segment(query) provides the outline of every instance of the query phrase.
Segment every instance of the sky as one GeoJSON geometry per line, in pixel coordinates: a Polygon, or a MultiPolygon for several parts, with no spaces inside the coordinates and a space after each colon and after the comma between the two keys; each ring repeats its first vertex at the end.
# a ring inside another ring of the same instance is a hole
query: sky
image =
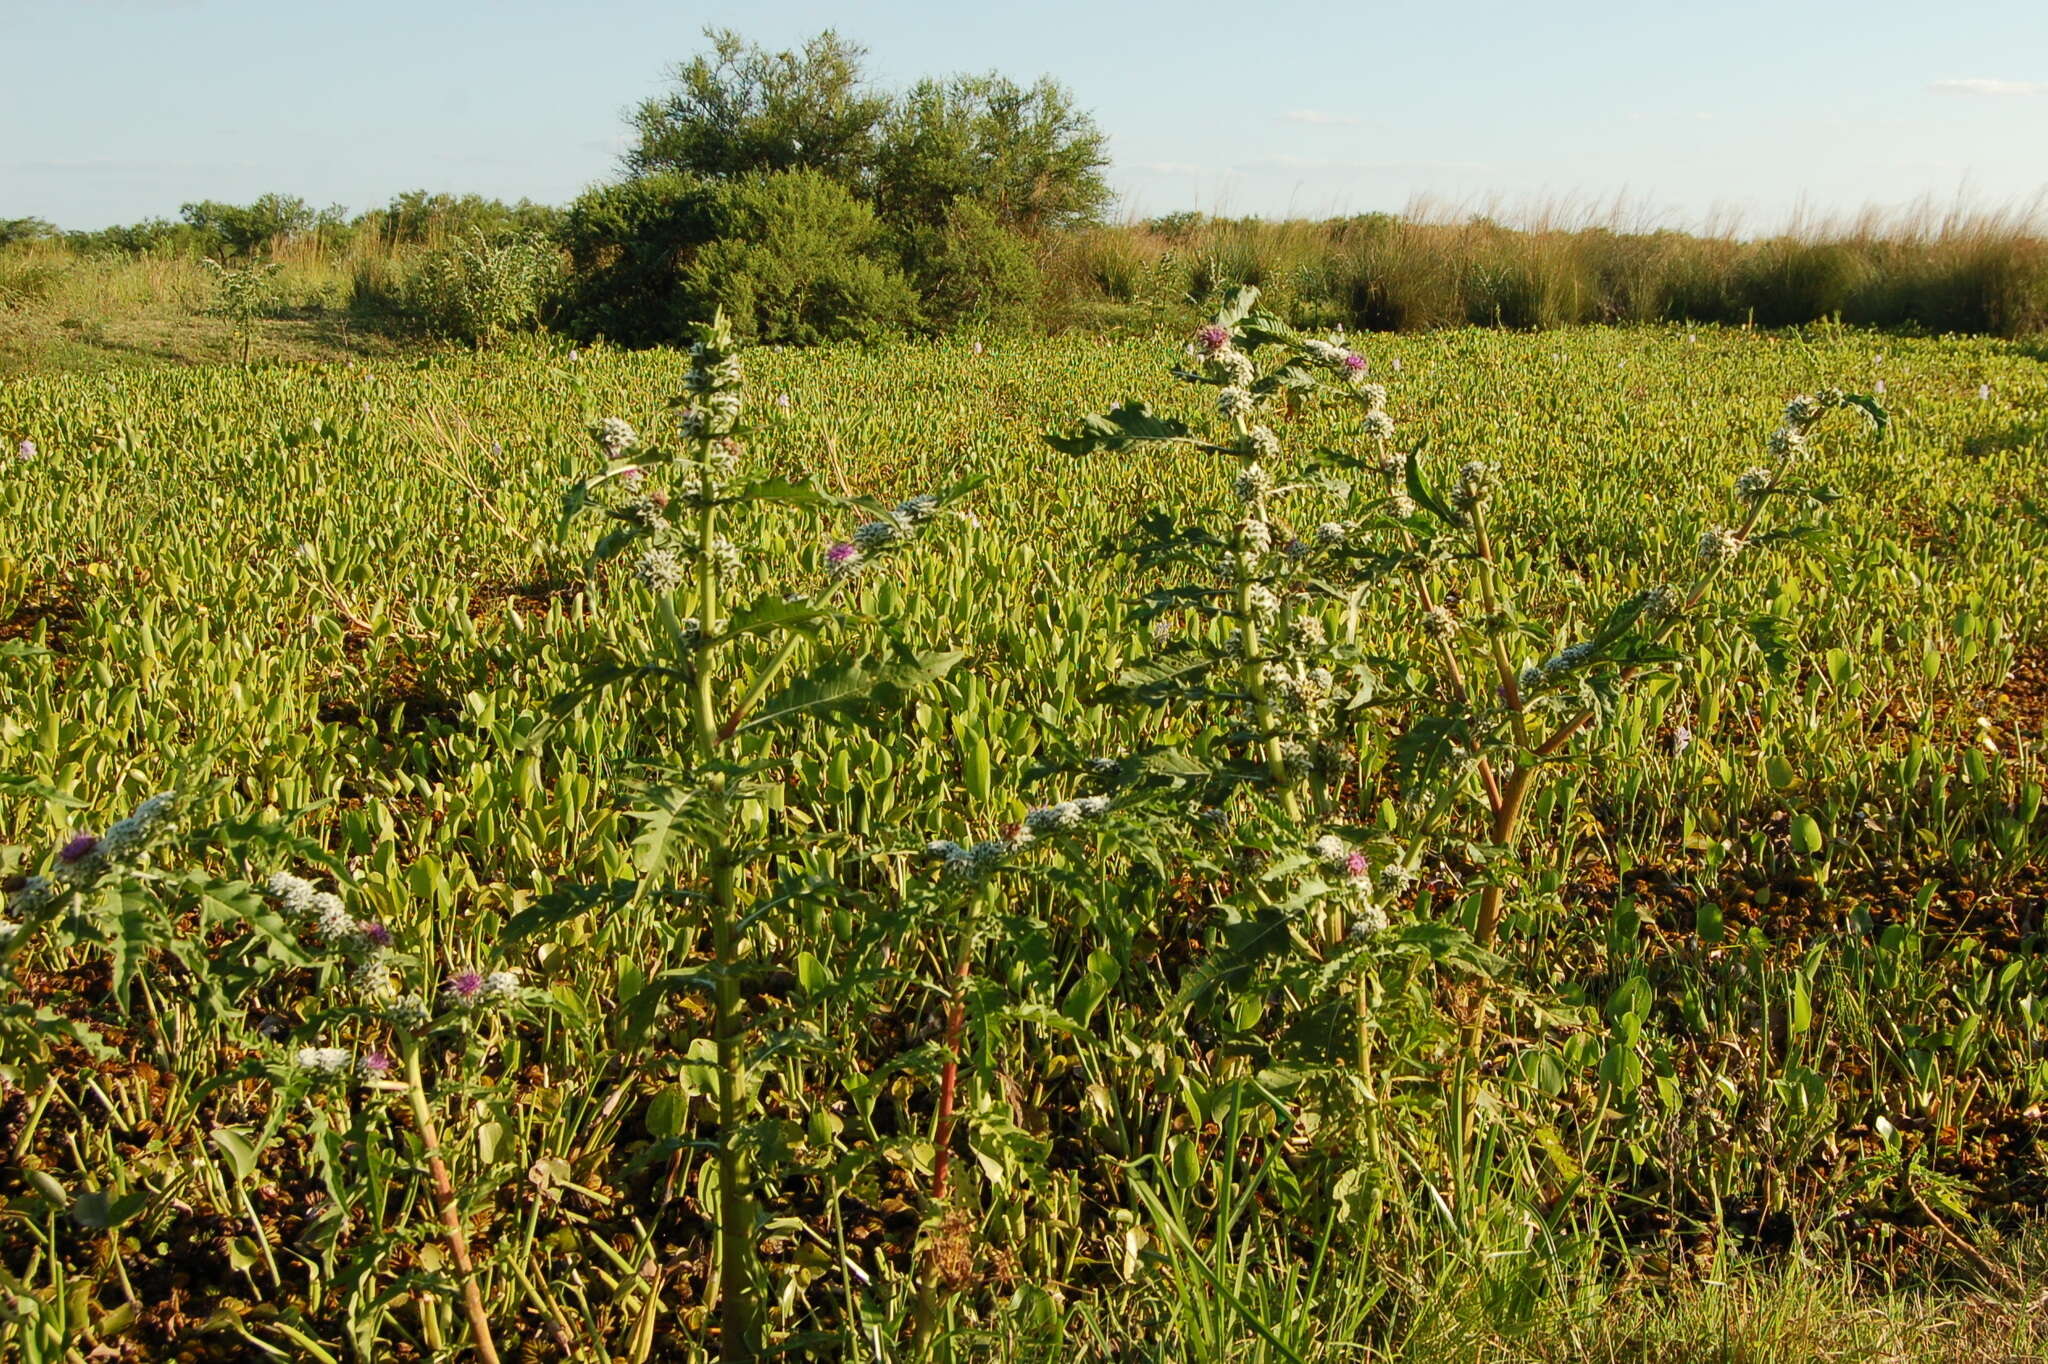
{"type": "Polygon", "coordinates": [[[334,7],[282,0],[0,0],[0,218],[37,215],[70,229],[176,216],[180,203],[205,198],[244,202],[273,189],[359,212],[413,187],[560,203],[616,174],[628,108],[662,89],[670,67],[701,49],[706,25],[730,27],[767,47],[785,48],[828,26],[865,46],[878,84],[967,71],[1060,79],[1108,133],[1120,215],[1176,212],[1310,216],[1414,208],[1515,217],[1545,205],[1639,224],[1771,230],[1798,212],[1821,217],[1920,200],[1987,208],[2027,205],[2048,194],[2048,4],[2042,0],[1624,3],[1348,3],[1068,0],[1002,6],[937,0],[852,4],[586,0],[573,6],[513,0],[352,0],[334,7]]]}

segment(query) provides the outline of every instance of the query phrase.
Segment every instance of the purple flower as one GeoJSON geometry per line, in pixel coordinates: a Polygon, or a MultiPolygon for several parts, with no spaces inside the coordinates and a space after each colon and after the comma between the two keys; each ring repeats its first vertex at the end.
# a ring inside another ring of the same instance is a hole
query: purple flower
{"type": "Polygon", "coordinates": [[[827,549],[825,556],[826,563],[833,567],[839,567],[856,558],[861,551],[851,542],[836,542],[827,549]]]}
{"type": "Polygon", "coordinates": [[[1363,878],[1370,873],[1370,862],[1364,854],[1357,851],[1352,851],[1345,860],[1345,868],[1347,875],[1353,878],[1363,878]]]}
{"type": "Polygon", "coordinates": [[[1199,330],[1196,335],[1196,340],[1205,352],[1213,354],[1224,349],[1230,344],[1231,336],[1230,330],[1219,325],[1210,325],[1199,330]]]}
{"type": "Polygon", "coordinates": [[[360,1074],[367,1079],[378,1079],[390,1075],[394,1069],[393,1059],[385,1052],[377,1051],[366,1054],[360,1058],[357,1064],[360,1074]]]}
{"type": "Polygon", "coordinates": [[[388,927],[377,921],[368,921],[359,925],[359,931],[363,940],[369,947],[380,950],[390,949],[394,938],[388,927]]]}
{"type": "Polygon", "coordinates": [[[99,840],[97,836],[87,833],[80,833],[73,836],[58,853],[59,859],[66,864],[75,863],[90,855],[98,846],[99,840]]]}
{"type": "Polygon", "coordinates": [[[23,438],[19,443],[16,450],[17,458],[24,463],[31,460],[38,454],[38,448],[32,439],[23,438]]]}
{"type": "Polygon", "coordinates": [[[447,1002],[460,1006],[466,1006],[476,1002],[484,988],[484,978],[476,971],[467,971],[453,977],[444,985],[443,996],[447,1002]]]}
{"type": "Polygon", "coordinates": [[[1693,740],[1693,733],[1687,726],[1679,725],[1674,728],[1670,736],[1670,747],[1674,756],[1681,755],[1689,748],[1693,740]]]}
{"type": "Polygon", "coordinates": [[[1346,369],[1355,374],[1364,372],[1367,367],[1367,361],[1363,356],[1355,352],[1348,351],[1344,353],[1343,362],[1346,369]]]}

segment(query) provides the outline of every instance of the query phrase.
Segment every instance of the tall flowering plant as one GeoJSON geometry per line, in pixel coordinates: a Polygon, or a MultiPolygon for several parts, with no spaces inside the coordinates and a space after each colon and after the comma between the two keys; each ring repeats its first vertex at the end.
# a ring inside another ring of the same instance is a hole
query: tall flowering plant
{"type": "MultiPolygon", "coordinates": [[[[1859,410],[1881,432],[1886,416],[1872,398],[1829,390],[1793,399],[1761,462],[1735,478],[1736,517],[1699,535],[1695,568],[1675,584],[1650,587],[1608,610],[1568,644],[1556,624],[1524,614],[1492,514],[1501,479],[1491,463],[1464,461],[1441,493],[1417,452],[1397,450],[1387,394],[1343,337],[1308,338],[1258,307],[1255,290],[1240,290],[1190,342],[1177,377],[1212,389],[1220,433],[1127,402],[1047,440],[1077,457],[1182,448],[1230,461],[1233,504],[1192,525],[1154,511],[1128,546],[1141,565],[1185,576],[1151,593],[1139,614],[1155,623],[1154,645],[1105,690],[1105,698],[1169,709],[1192,722],[1176,745],[1111,759],[1073,758],[1115,785],[1172,783],[1189,792],[1194,813],[1214,829],[1235,825],[1238,912],[1252,919],[1212,977],[1292,945],[1313,960],[1317,985],[1357,976],[1357,1064],[1363,1085],[1371,1025],[1365,976],[1374,957],[1402,945],[1425,949],[1441,963],[1487,975],[1510,889],[1521,882],[1522,819],[1537,774],[1573,760],[1571,740],[1609,715],[1632,680],[1680,660],[1680,630],[1731,565],[1756,551],[1812,537],[1815,526],[1767,524],[1771,508],[1822,506],[1837,494],[1805,478],[1810,431],[1832,411],[1859,410]],[[1434,842],[1456,843],[1460,859],[1478,863],[1479,890],[1463,919],[1384,930],[1434,842]],[[1288,460],[1271,422],[1316,397],[1345,404],[1356,416],[1352,442],[1288,460]],[[1371,657],[1358,646],[1360,604],[1372,593],[1405,596],[1415,631],[1410,651],[1371,657]],[[1402,800],[1387,803],[1362,780],[1372,758],[1386,757],[1402,800]],[[1335,502],[1339,513],[1310,524],[1286,508],[1335,502]],[[1201,627],[1176,637],[1166,622],[1190,615],[1201,627]],[[1243,807],[1261,815],[1263,848],[1243,807]]],[[[1783,648],[1769,621],[1752,621],[1752,633],[1770,648],[1783,648]]]]}
{"type": "Polygon", "coordinates": [[[772,1046],[767,1012],[746,1002],[745,980],[765,967],[750,939],[769,915],[830,898],[831,886],[817,877],[769,885],[762,867],[779,856],[802,862],[806,849],[775,821],[783,736],[804,723],[833,724],[902,705],[959,663],[962,654],[913,648],[856,609],[860,583],[928,538],[936,522],[978,479],[888,505],[830,495],[805,479],[749,475],[742,364],[723,316],[699,327],[671,444],[654,444],[617,418],[601,421],[591,431],[606,464],[568,490],[562,522],[597,514],[607,523],[591,552],[592,566],[630,556],[633,577],[652,598],[657,623],[651,656],[610,658],[595,664],[552,708],[562,718],[609,692],[638,688],[685,698],[687,747],[645,790],[637,869],[646,892],[703,904],[710,962],[683,984],[711,993],[717,1074],[717,1181],[721,1347],[727,1358],[752,1358],[764,1340],[763,1293],[756,1284],[757,1199],[774,1123],[753,1120],[759,1071],[772,1046]],[[810,572],[783,576],[750,561],[744,537],[761,512],[855,513],[851,535],[826,542],[810,572]],[[831,639],[807,672],[796,669],[807,642],[831,639]],[[743,594],[751,579],[765,582],[754,596],[743,594]]]}

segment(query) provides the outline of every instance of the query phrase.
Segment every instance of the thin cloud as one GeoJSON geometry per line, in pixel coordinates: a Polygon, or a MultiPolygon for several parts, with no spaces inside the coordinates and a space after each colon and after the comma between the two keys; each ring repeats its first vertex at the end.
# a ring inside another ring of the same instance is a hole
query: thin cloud
{"type": "Polygon", "coordinates": [[[1991,97],[2036,96],[2048,95],[2048,82],[2032,82],[1985,78],[1940,79],[1931,83],[1928,88],[1934,94],[1991,97]]]}
{"type": "Polygon", "coordinates": [[[1212,173],[1212,168],[1200,164],[1168,161],[1143,161],[1129,164],[1125,169],[1144,174],[1166,176],[1195,175],[1212,173]]]}
{"type": "Polygon", "coordinates": [[[1365,121],[1359,117],[1309,109],[1300,109],[1284,113],[1281,117],[1284,121],[1317,126],[1359,126],[1365,121]]]}

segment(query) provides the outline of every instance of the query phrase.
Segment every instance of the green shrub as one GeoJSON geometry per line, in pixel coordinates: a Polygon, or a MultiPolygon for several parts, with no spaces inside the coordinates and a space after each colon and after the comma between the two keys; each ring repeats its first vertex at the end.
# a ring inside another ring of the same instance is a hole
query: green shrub
{"type": "Polygon", "coordinates": [[[888,249],[883,227],[873,210],[820,171],[802,170],[749,176],[720,187],[713,216],[715,240],[698,250],[681,273],[682,294],[699,314],[723,306],[741,337],[754,342],[802,344],[845,339],[867,340],[904,329],[918,318],[916,295],[888,249]]]}
{"type": "Polygon", "coordinates": [[[477,229],[466,240],[429,254],[408,285],[412,310],[433,330],[488,350],[503,333],[537,323],[546,300],[555,288],[560,273],[559,252],[539,233],[518,234],[494,241],[477,229]]]}
{"type": "Polygon", "coordinates": [[[1041,291],[1041,277],[1029,241],[1003,226],[987,208],[964,199],[951,207],[941,228],[912,233],[906,241],[906,256],[920,295],[925,325],[943,332],[964,326],[1018,330],[1029,324],[1041,291]]]}
{"type": "Polygon", "coordinates": [[[715,236],[718,187],[693,175],[671,173],[647,175],[590,190],[573,202],[557,237],[568,254],[573,278],[558,321],[563,330],[587,340],[601,336],[632,347],[679,341],[692,317],[681,297],[679,283],[687,258],[715,236]]]}

